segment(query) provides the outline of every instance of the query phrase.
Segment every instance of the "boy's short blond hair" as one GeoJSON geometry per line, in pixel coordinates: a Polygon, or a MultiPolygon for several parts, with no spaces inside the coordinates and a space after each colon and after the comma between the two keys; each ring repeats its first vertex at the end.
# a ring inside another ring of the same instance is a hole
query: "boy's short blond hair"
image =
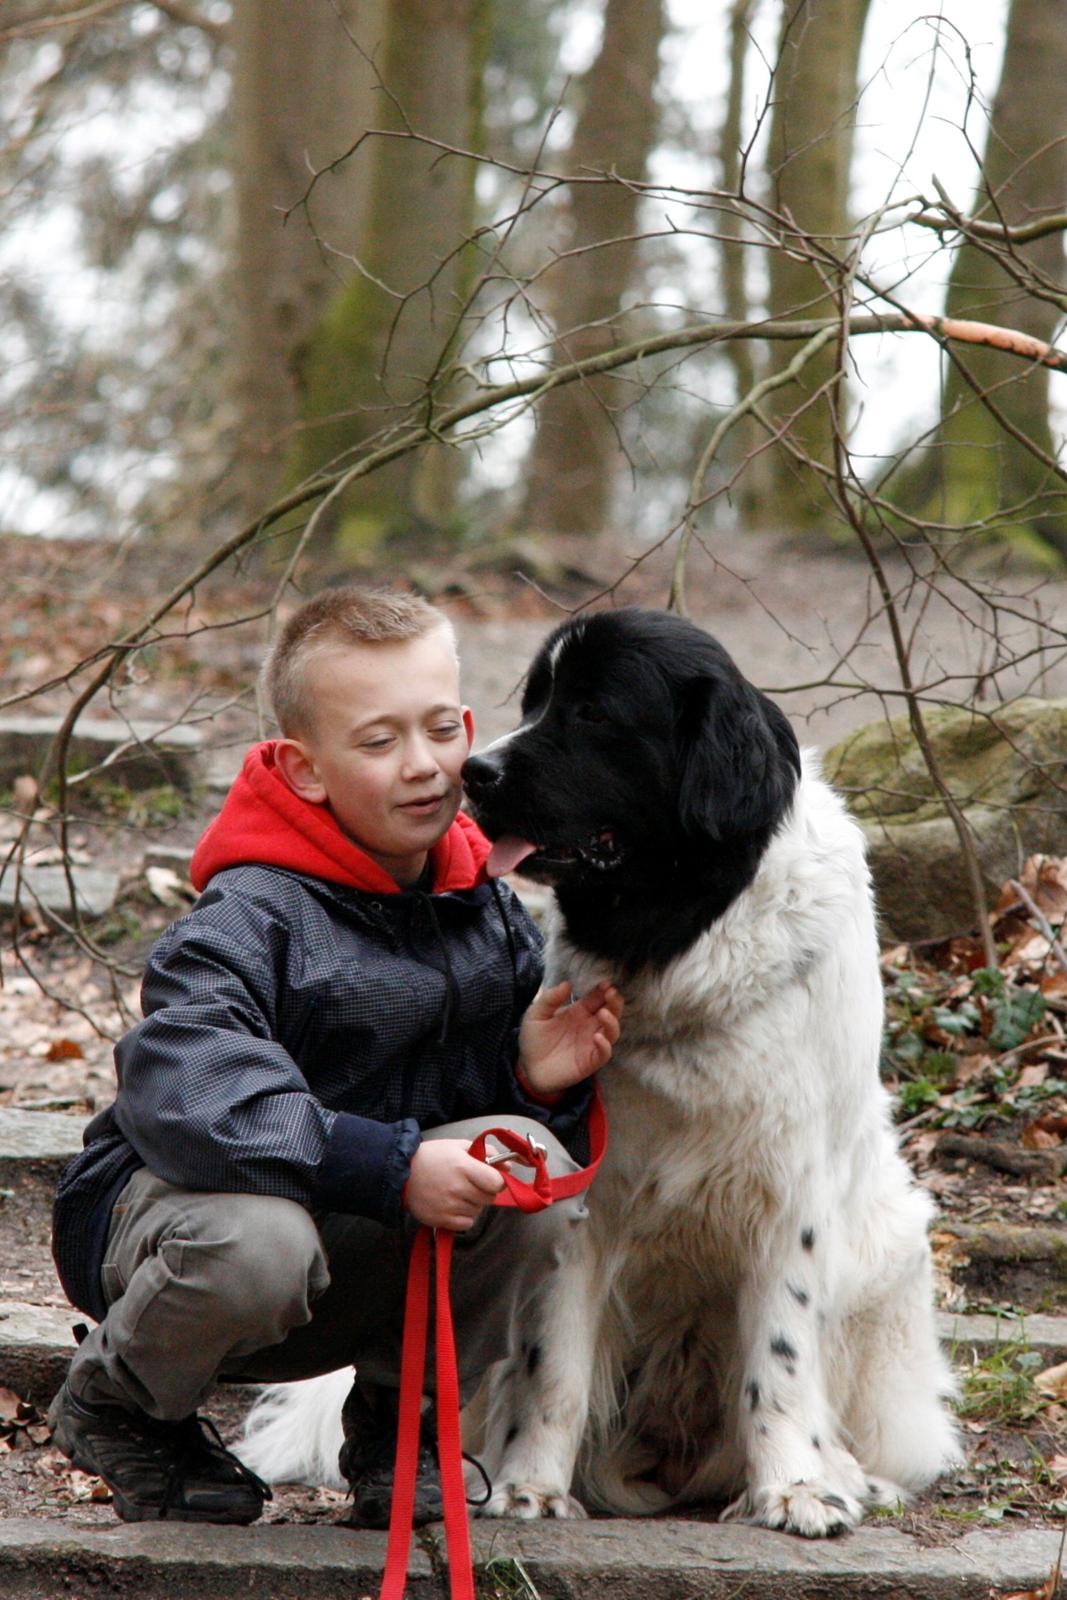
{"type": "Polygon", "coordinates": [[[444,632],[455,652],[455,636],[449,617],[419,595],[386,588],[366,589],[353,584],[323,590],[302,604],[285,622],[264,662],[261,684],[284,737],[299,737],[310,730],[314,715],[306,693],[306,668],[310,660],[326,648],[349,645],[371,645],[419,638],[436,631],[444,632]]]}

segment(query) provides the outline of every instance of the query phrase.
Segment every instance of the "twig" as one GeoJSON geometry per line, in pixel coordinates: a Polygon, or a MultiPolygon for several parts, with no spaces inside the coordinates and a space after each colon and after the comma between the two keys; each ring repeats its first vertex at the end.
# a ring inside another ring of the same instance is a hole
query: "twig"
{"type": "Polygon", "coordinates": [[[723,417],[713,432],[701,456],[692,478],[685,518],[673,567],[668,609],[687,616],[685,593],[685,567],[694,530],[695,512],[705,478],[716,453],[729,431],[746,415],[752,412],[766,395],[794,381],[803,369],[824,347],[839,336],[835,326],[827,326],[807,342],[782,371],[769,376],[758,383],[723,417]]]}
{"type": "Polygon", "coordinates": [[[1009,880],[1008,886],[1020,899],[1046,939],[1062,971],[1067,972],[1067,955],[1049,922],[1025,887],[1017,880],[1009,880]]]}

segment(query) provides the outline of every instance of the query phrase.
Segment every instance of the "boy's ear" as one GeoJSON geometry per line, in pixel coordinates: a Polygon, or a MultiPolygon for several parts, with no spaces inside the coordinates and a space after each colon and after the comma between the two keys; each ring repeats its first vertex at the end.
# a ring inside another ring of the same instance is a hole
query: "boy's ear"
{"type": "Polygon", "coordinates": [[[474,739],[474,721],[472,712],[469,707],[463,706],[461,709],[461,714],[467,737],[468,743],[468,751],[472,748],[474,739]]]}
{"type": "Polygon", "coordinates": [[[322,804],[326,799],[326,789],[319,776],[314,759],[304,744],[298,739],[283,738],[277,741],[274,752],[275,764],[289,788],[299,797],[311,803],[322,804]]]}

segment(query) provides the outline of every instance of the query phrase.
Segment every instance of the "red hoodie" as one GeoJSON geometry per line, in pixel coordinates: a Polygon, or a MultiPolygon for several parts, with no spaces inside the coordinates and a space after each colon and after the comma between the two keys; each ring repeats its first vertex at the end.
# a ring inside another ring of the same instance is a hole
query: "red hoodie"
{"type": "MultiPolygon", "coordinates": [[[[280,866],[310,876],[381,894],[397,894],[402,887],[344,833],[328,808],[299,798],[287,785],[274,761],[276,740],[252,746],[218,816],[209,825],[196,847],[191,866],[191,881],[200,892],[212,876],[227,867],[250,863],[280,866]]],[[[491,845],[472,820],[461,812],[431,851],[434,892],[468,889],[485,880],[485,864],[491,845]]]]}

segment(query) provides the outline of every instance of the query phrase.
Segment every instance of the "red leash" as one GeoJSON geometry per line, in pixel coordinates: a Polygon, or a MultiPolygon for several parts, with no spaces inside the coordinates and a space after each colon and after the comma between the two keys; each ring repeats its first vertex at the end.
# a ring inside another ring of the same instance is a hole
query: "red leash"
{"type": "MultiPolygon", "coordinates": [[[[436,1402],[439,1456],[451,1600],[475,1600],[460,1432],[460,1395],[449,1285],[454,1233],[419,1226],[410,1257],[405,1308],[397,1446],[387,1556],[379,1600],[403,1600],[412,1532],[430,1296],[430,1257],[432,1240],[435,1265],[436,1402]]],[[[507,1128],[486,1130],[470,1146],[471,1155],[484,1160],[487,1138],[513,1151],[535,1174],[529,1184],[500,1167],[505,1186],[492,1203],[533,1213],[584,1190],[592,1182],[607,1147],[607,1122],[599,1092],[595,1085],[589,1120],[591,1159],[587,1167],[558,1178],[549,1177],[544,1149],[507,1128]]]]}

